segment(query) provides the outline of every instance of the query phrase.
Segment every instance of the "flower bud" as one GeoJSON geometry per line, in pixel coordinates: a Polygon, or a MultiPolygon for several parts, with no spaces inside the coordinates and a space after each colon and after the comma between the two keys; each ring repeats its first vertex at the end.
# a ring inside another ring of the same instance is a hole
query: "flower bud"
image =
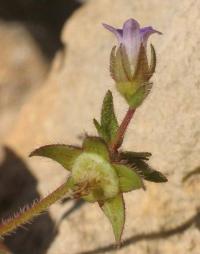
{"type": "Polygon", "coordinates": [[[135,108],[139,106],[143,101],[148,94],[153,84],[149,81],[153,74],[155,70],[156,62],[156,57],[155,50],[151,44],[151,60],[150,65],[148,62],[146,49],[147,45],[147,41],[150,35],[154,33],[162,34],[151,27],[145,27],[140,29],[140,27],[137,21],[133,19],[128,19],[124,24],[122,29],[117,29],[107,24],[103,24],[105,28],[112,32],[117,38],[119,43],[118,47],[113,47],[110,58],[110,70],[112,78],[115,80],[117,89],[120,93],[126,100],[131,108],[135,108]]]}

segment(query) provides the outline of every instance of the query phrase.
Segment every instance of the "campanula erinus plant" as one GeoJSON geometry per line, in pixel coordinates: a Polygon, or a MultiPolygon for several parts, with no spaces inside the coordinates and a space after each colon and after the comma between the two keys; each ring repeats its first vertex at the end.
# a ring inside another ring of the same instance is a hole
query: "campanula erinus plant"
{"type": "Polygon", "coordinates": [[[59,187],[45,198],[20,211],[12,218],[3,220],[0,226],[0,235],[3,236],[24,224],[47,209],[50,205],[67,196],[73,199],[83,199],[88,202],[97,202],[103,212],[111,223],[117,245],[120,245],[121,238],[125,221],[125,205],[123,197],[124,193],[139,189],[144,187],[144,181],[150,181],[158,183],[167,181],[166,177],[161,173],[151,168],[147,163],[152,153],[146,152],[141,152],[125,151],[121,148],[127,128],[136,110],[142,103],[149,93],[152,87],[152,83],[150,80],[155,71],[156,65],[156,55],[154,47],[150,45],[151,53],[150,60],[147,56],[147,41],[152,33],[162,34],[151,27],[140,28],[139,22],[133,19],[128,19],[124,24],[122,29],[115,28],[107,24],[103,24],[104,27],[115,35],[118,41],[118,45],[112,48],[110,58],[110,70],[111,76],[114,80],[118,91],[128,105],[128,109],[120,125],[119,124],[114,110],[113,97],[111,91],[107,92],[104,98],[101,113],[100,121],[93,120],[98,136],[85,136],[83,143],[80,147],[69,145],[56,144],[43,146],[33,151],[29,156],[40,156],[47,157],[61,164],[65,169],[69,171],[69,176],[65,183],[59,187]]]}

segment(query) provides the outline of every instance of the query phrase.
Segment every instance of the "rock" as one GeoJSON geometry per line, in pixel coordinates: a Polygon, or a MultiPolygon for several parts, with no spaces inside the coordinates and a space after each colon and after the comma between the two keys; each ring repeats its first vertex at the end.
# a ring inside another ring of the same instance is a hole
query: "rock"
{"type": "Polygon", "coordinates": [[[27,30],[22,24],[13,22],[8,23],[1,21],[0,24],[0,54],[1,58],[0,65],[0,139],[3,139],[4,137],[9,131],[15,123],[15,118],[20,108],[26,99],[30,92],[40,87],[43,80],[46,75],[48,65],[38,47],[27,30]]]}
{"type": "MultiPolygon", "coordinates": [[[[177,254],[188,253],[197,254],[199,249],[199,214],[197,210],[199,205],[198,184],[189,189],[187,184],[182,182],[183,177],[190,171],[199,166],[200,136],[200,114],[199,91],[200,87],[199,68],[200,51],[199,18],[200,2],[183,0],[181,4],[175,1],[172,8],[171,1],[145,0],[137,1],[125,0],[98,0],[87,2],[65,25],[62,35],[62,40],[65,46],[65,51],[57,54],[48,81],[29,102],[24,106],[15,129],[5,143],[25,160],[31,171],[39,181],[38,189],[43,195],[52,190],[67,177],[66,171],[52,161],[40,158],[27,159],[27,155],[36,147],[50,143],[67,143],[80,144],[79,135],[87,131],[90,135],[95,133],[91,120],[95,116],[99,115],[102,99],[107,89],[114,90],[113,83],[109,75],[108,67],[110,50],[115,42],[113,37],[101,27],[101,22],[106,22],[113,25],[120,26],[128,17],[134,17],[143,25],[152,25],[165,34],[161,37],[155,37],[151,39],[157,51],[158,57],[157,72],[153,79],[154,85],[152,92],[145,102],[137,112],[126,137],[124,147],[138,151],[148,151],[154,154],[150,164],[168,176],[169,182],[165,184],[147,184],[147,192],[137,191],[126,194],[127,218],[123,239],[125,243],[117,253],[133,253],[142,254],[148,253],[177,254]]],[[[96,205],[87,204],[69,216],[60,225],[59,233],[49,250],[47,254],[65,254],[67,249],[72,253],[116,253],[115,249],[110,245],[113,241],[112,231],[106,219],[96,205]],[[87,251],[100,248],[99,251],[87,251]]],[[[114,91],[116,108],[120,119],[126,110],[125,102],[114,91]]],[[[50,210],[54,219],[58,221],[67,205],[63,207],[56,203],[50,210]]],[[[199,180],[199,175],[196,175],[195,179],[199,180]]]]}
{"type": "Polygon", "coordinates": [[[48,60],[52,60],[56,51],[62,47],[60,39],[60,34],[62,27],[64,23],[71,15],[74,11],[82,5],[82,3],[76,0],[58,0],[55,2],[48,1],[22,0],[1,0],[0,16],[2,20],[11,21],[18,21],[23,24],[37,43],[41,49],[43,54],[48,60]]]}

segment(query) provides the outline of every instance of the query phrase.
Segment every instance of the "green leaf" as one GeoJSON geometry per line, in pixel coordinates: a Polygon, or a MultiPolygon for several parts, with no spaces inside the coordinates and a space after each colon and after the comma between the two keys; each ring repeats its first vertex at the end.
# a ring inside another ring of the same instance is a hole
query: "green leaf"
{"type": "Polygon", "coordinates": [[[104,131],[99,123],[96,119],[93,119],[93,122],[95,126],[99,136],[103,138],[106,142],[109,142],[109,137],[105,131],[104,131]]]}
{"type": "Polygon", "coordinates": [[[106,160],[109,161],[109,152],[106,144],[102,138],[96,137],[86,137],[83,143],[83,147],[84,151],[92,153],[95,153],[101,156],[106,160]]]}
{"type": "Polygon", "coordinates": [[[117,244],[120,245],[121,237],[123,231],[125,220],[125,209],[124,202],[122,194],[118,194],[115,198],[108,200],[101,206],[101,203],[100,205],[104,213],[107,217],[111,223],[117,244]]]}
{"type": "Polygon", "coordinates": [[[57,144],[53,144],[55,145],[47,145],[39,148],[33,151],[30,155],[30,157],[35,156],[40,156],[49,158],[61,164],[65,169],[70,170],[71,170],[72,167],[74,162],[78,156],[82,153],[82,150],[79,148],[72,146],[57,144]]]}
{"type": "Polygon", "coordinates": [[[166,182],[168,181],[166,177],[160,172],[155,170],[151,167],[145,162],[144,163],[144,159],[135,157],[134,154],[135,153],[130,152],[126,153],[126,152],[120,154],[122,160],[126,160],[129,165],[133,165],[132,166],[138,173],[143,178],[148,181],[156,182],[160,183],[161,182],[166,182]]]}
{"type": "Polygon", "coordinates": [[[143,183],[140,176],[132,169],[125,165],[119,164],[113,164],[114,167],[119,177],[119,186],[121,191],[124,192],[128,192],[133,190],[138,189],[143,187],[143,183]]]}
{"type": "Polygon", "coordinates": [[[118,124],[114,110],[113,99],[113,97],[111,91],[108,90],[108,91],[105,96],[103,102],[101,114],[101,127],[104,132],[105,132],[109,139],[109,141],[112,141],[115,137],[119,126],[118,125],[118,124]]]}

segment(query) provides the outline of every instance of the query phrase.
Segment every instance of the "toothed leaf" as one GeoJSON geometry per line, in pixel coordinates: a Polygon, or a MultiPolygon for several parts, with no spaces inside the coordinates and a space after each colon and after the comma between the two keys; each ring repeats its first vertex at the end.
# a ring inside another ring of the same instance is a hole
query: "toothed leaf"
{"type": "Polygon", "coordinates": [[[122,194],[117,194],[119,195],[112,199],[106,201],[102,206],[100,205],[104,213],[111,223],[115,237],[115,239],[119,246],[121,240],[121,236],[123,231],[125,220],[125,209],[124,202],[122,194]]]}
{"type": "Polygon", "coordinates": [[[132,169],[127,166],[120,164],[113,164],[114,167],[119,177],[119,186],[121,191],[124,192],[128,192],[132,190],[138,189],[143,187],[143,184],[140,176],[132,169]]]}
{"type": "Polygon", "coordinates": [[[78,156],[82,153],[82,150],[79,148],[71,146],[58,144],[54,144],[56,145],[47,145],[39,148],[33,151],[30,155],[30,157],[35,156],[40,156],[49,158],[61,164],[65,169],[70,170],[71,170],[72,167],[74,162],[78,156]]]}
{"type": "Polygon", "coordinates": [[[113,99],[113,97],[111,91],[108,90],[108,91],[105,96],[103,102],[101,114],[101,128],[103,133],[105,133],[108,140],[104,140],[107,141],[111,141],[115,138],[118,128],[118,124],[114,110],[113,99]]]}
{"type": "Polygon", "coordinates": [[[148,152],[136,152],[129,151],[121,153],[123,154],[123,157],[130,158],[130,159],[133,158],[137,158],[145,160],[149,160],[149,158],[152,154],[148,152]]]}
{"type": "Polygon", "coordinates": [[[157,182],[157,183],[162,182],[166,182],[168,181],[166,177],[160,172],[155,170],[151,167],[142,159],[137,158],[132,155],[131,156],[131,152],[127,153],[121,153],[121,158],[122,160],[126,160],[128,164],[132,165],[137,172],[141,175],[141,177],[148,181],[157,182]]]}
{"type": "Polygon", "coordinates": [[[93,122],[96,128],[98,135],[102,138],[107,142],[109,142],[109,137],[105,131],[104,131],[99,123],[96,119],[93,119],[93,122]]]}
{"type": "Polygon", "coordinates": [[[109,154],[107,146],[103,139],[98,137],[86,137],[83,143],[83,147],[84,151],[92,153],[95,153],[101,156],[106,160],[109,161],[109,154]]]}

